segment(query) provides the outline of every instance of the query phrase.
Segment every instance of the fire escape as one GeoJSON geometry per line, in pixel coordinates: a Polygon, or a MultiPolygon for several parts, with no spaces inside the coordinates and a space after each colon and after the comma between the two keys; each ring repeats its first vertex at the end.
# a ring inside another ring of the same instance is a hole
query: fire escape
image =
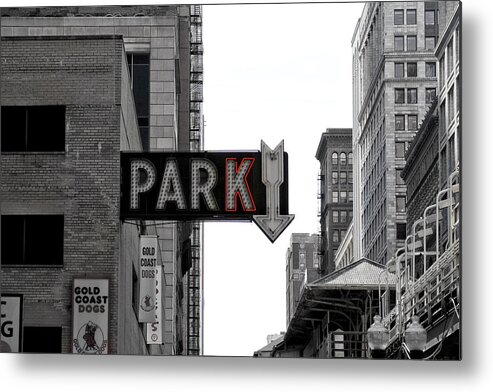
{"type": "MultiPolygon", "coordinates": [[[[190,129],[189,133],[190,145],[190,151],[199,151],[203,150],[203,128],[202,113],[203,91],[203,55],[202,32],[202,9],[200,5],[190,5],[190,12],[191,23],[190,34],[190,129]]],[[[186,351],[187,355],[200,355],[202,352],[202,304],[202,248],[201,244],[203,223],[194,221],[192,224],[191,247],[191,254],[192,264],[187,276],[187,322],[186,351]]]]}

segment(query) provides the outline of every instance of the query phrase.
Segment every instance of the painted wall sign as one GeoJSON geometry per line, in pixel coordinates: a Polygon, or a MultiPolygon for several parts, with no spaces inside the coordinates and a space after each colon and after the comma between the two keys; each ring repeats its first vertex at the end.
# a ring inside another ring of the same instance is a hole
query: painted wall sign
{"type": "Polygon", "coordinates": [[[108,354],[108,325],[109,303],[109,283],[107,279],[74,279],[73,294],[73,353],[86,354],[108,354]]]}
{"type": "Polygon", "coordinates": [[[156,271],[158,267],[157,260],[158,245],[157,243],[157,235],[140,235],[139,278],[139,304],[138,321],[142,323],[151,323],[155,322],[156,298],[156,271]]]}
{"type": "Polygon", "coordinates": [[[283,141],[272,151],[262,140],[261,151],[247,152],[206,152],[182,153],[178,152],[160,153],[121,153],[122,181],[121,218],[126,219],[181,220],[253,220],[273,243],[294,218],[288,211],[288,155],[284,151],[283,141]]]}
{"type": "Polygon", "coordinates": [[[155,269],[156,274],[155,285],[155,305],[154,322],[146,324],[146,338],[147,344],[162,344],[162,305],[161,301],[162,297],[161,286],[162,266],[158,265],[155,269]]]}
{"type": "Polygon", "coordinates": [[[22,295],[2,294],[0,302],[0,352],[20,352],[20,348],[22,325],[22,311],[23,299],[22,295]]]}

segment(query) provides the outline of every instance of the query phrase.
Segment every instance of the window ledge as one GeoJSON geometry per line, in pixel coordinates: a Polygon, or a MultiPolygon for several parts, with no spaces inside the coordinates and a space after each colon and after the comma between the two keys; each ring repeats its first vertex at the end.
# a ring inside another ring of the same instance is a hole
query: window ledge
{"type": "Polygon", "coordinates": [[[38,268],[57,269],[61,269],[65,266],[62,264],[12,264],[6,264],[2,263],[1,267],[2,269],[9,268],[22,268],[20,269],[29,268],[38,268]]]}
{"type": "Polygon", "coordinates": [[[2,151],[1,154],[4,155],[64,155],[67,153],[64,151],[50,151],[44,152],[46,151],[38,152],[30,151],[26,152],[20,151],[2,151]]]}

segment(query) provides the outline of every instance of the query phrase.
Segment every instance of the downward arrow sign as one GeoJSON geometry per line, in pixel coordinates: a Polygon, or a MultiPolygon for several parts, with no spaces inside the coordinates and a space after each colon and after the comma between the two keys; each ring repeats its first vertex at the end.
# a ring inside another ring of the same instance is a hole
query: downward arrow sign
{"type": "Polygon", "coordinates": [[[279,209],[280,199],[280,187],[284,180],[284,141],[281,141],[275,149],[271,150],[264,141],[261,141],[262,173],[262,181],[266,187],[266,215],[257,215],[253,216],[253,220],[269,239],[272,243],[278,238],[294,218],[294,215],[280,215],[279,209]]]}

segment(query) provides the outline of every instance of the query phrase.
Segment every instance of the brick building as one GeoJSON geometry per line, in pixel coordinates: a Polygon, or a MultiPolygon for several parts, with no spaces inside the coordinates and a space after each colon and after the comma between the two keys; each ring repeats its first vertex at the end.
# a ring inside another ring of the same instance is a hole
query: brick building
{"type": "Polygon", "coordinates": [[[293,233],[291,236],[290,245],[286,254],[286,322],[288,326],[296,309],[303,286],[307,283],[314,281],[320,277],[319,235],[304,233],[293,233]]]}
{"type": "MultiPolygon", "coordinates": [[[[163,344],[157,351],[164,354],[200,354],[202,347],[202,266],[201,225],[188,223],[120,222],[114,211],[108,211],[112,223],[108,228],[105,221],[91,228],[97,238],[88,242],[87,249],[73,248],[68,239],[85,239],[79,226],[69,229],[70,219],[90,219],[102,213],[96,208],[108,198],[104,194],[103,180],[96,180],[103,194],[85,201],[72,189],[79,181],[75,174],[91,178],[90,171],[103,172],[118,186],[110,191],[119,197],[120,172],[119,151],[139,150],[150,151],[198,150],[202,148],[202,43],[200,6],[126,6],[122,7],[80,7],[2,8],[2,49],[10,42],[15,42],[15,58],[22,66],[12,69],[2,62],[2,106],[13,105],[25,107],[27,119],[36,112],[28,106],[55,106],[65,107],[65,123],[61,120],[61,135],[65,134],[66,142],[54,153],[19,153],[17,147],[2,154],[3,175],[13,183],[2,181],[4,200],[21,200],[29,194],[15,181],[28,181],[37,192],[22,208],[18,202],[12,209],[10,202],[2,203],[2,215],[29,214],[64,214],[63,270],[58,274],[57,287],[71,285],[71,274],[64,272],[73,261],[80,272],[86,270],[83,260],[90,258],[103,240],[108,242],[105,247],[116,251],[121,247],[138,246],[138,233],[157,234],[163,271],[163,344]],[[102,139],[95,144],[99,154],[83,162],[81,158],[85,151],[92,148],[91,133],[80,124],[80,140],[67,142],[79,119],[71,115],[72,105],[82,111],[83,120],[104,123],[108,117],[97,105],[106,105],[111,98],[116,110],[121,107],[122,115],[110,120],[119,138],[113,139],[105,126],[94,131],[102,139]],[[29,166],[37,167],[47,155],[50,159],[49,168],[64,169],[57,176],[65,193],[53,190],[39,173],[32,180],[27,175],[33,172],[29,166]],[[118,64],[106,65],[104,51],[99,49],[110,37],[119,43],[118,64]],[[48,49],[38,51],[47,42],[65,43],[55,57],[48,49]],[[115,153],[114,167],[105,171],[106,148],[115,153]],[[118,83],[126,83],[131,92],[124,90],[126,102],[118,102],[118,83]],[[75,205],[86,210],[67,211],[50,205],[66,205],[72,198],[75,205]],[[136,133],[123,132],[130,124],[123,113],[136,123],[136,133]],[[67,170],[72,154],[76,154],[74,162],[79,169],[77,173],[67,170]],[[120,76],[115,76],[107,70],[124,66],[120,76]],[[92,41],[97,49],[84,51],[84,44],[92,41]],[[80,256],[77,262],[69,259],[71,252],[80,256]],[[93,114],[83,112],[86,101],[93,114]],[[81,51],[69,57],[71,47],[81,51]],[[110,233],[114,225],[114,236],[107,238],[110,233]],[[35,60],[29,53],[39,53],[35,60]],[[43,77],[48,84],[42,85],[43,77]]],[[[110,353],[144,353],[150,351],[142,341],[142,326],[137,339],[124,339],[127,326],[132,324],[136,314],[128,311],[128,304],[118,289],[130,292],[134,282],[130,278],[123,282],[110,280],[110,307],[113,336],[118,336],[120,344],[110,340],[110,353]]],[[[49,308],[58,303],[61,312],[68,312],[57,290],[46,303],[49,308]]],[[[34,324],[45,323],[50,313],[44,313],[28,322],[34,324]]],[[[1,290],[22,291],[19,286],[4,283],[1,290]]],[[[2,268],[6,282],[12,268],[3,261],[2,268]]],[[[67,329],[69,312],[65,318],[51,318],[67,329]]],[[[119,210],[119,198],[107,204],[119,210]]],[[[66,353],[68,335],[64,332],[62,342],[66,353]]],[[[112,271],[115,276],[122,273],[114,264],[112,271]]],[[[9,56],[8,50],[2,50],[2,57],[9,56]]],[[[28,304],[24,309],[28,321],[29,308],[28,304]]],[[[90,186],[81,190],[98,191],[90,186]]],[[[119,254],[120,261],[130,256],[119,254]]],[[[23,274],[28,270],[22,267],[19,273],[23,274]]]]}
{"type": "Polygon", "coordinates": [[[424,118],[429,106],[436,94],[437,80],[435,49],[439,33],[438,2],[376,2],[366,4],[356,27],[352,42],[353,52],[353,135],[354,167],[354,200],[356,213],[354,219],[354,246],[355,260],[363,256],[383,264],[390,259],[397,248],[403,245],[406,234],[406,187],[400,176],[405,164],[405,152],[424,118]]]}
{"type": "Polygon", "coordinates": [[[328,128],[322,135],[317,149],[316,156],[320,163],[319,186],[321,241],[321,253],[322,257],[321,276],[335,271],[335,256],[339,246],[343,241],[353,216],[353,164],[352,141],[352,130],[347,128],[328,128]]]}

